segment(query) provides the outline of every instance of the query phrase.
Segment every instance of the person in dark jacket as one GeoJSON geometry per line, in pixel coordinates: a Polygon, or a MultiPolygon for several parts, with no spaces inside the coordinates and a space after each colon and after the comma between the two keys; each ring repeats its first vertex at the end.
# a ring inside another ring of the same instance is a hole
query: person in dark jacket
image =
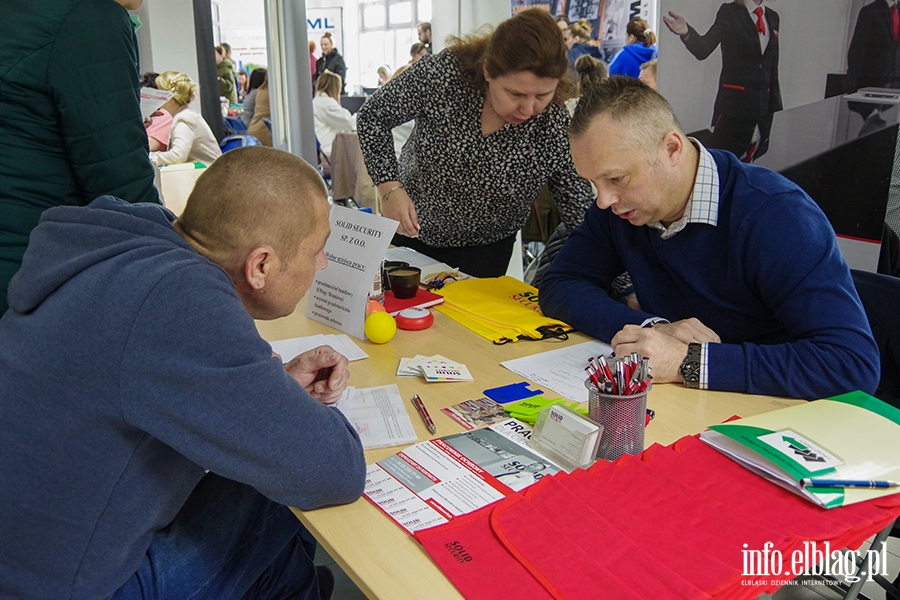
{"type": "Polygon", "coordinates": [[[581,56],[586,54],[599,60],[603,60],[603,54],[599,48],[591,44],[591,33],[592,27],[588,21],[582,18],[577,22],[570,25],[567,29],[563,30],[564,39],[568,53],[568,58],[570,66],[574,66],[575,61],[581,56]]]}
{"type": "Polygon", "coordinates": [[[19,267],[31,232],[44,210],[57,205],[85,205],[102,194],[114,194],[130,202],[161,202],[153,185],[154,171],[148,157],[148,144],[139,107],[137,47],[133,26],[126,9],[138,8],[142,0],[49,0],[38,2],[27,0],[4,0],[0,5],[0,167],[0,316],[7,308],[7,284],[19,267]]]}
{"type": "Polygon", "coordinates": [[[780,16],[772,9],[764,6],[764,0],[735,0],[721,5],[714,22],[706,34],[702,36],[679,15],[672,12],[662,18],[669,30],[679,36],[689,52],[700,60],[705,60],[721,43],[722,53],[722,66],[712,122],[713,136],[707,141],[711,147],[730,151],[745,162],[750,162],[767,152],[773,114],[783,108],[778,74],[780,16]]]}
{"type": "Polygon", "coordinates": [[[236,104],[238,100],[235,75],[232,61],[227,57],[226,49],[221,45],[215,47],[217,70],[217,79],[219,96],[227,98],[230,104],[236,104]]]}
{"type": "Polygon", "coordinates": [[[0,457],[0,597],[27,600],[52,598],[120,600],[149,597],[180,598],[319,600],[314,540],[287,506],[305,510],[355,501],[362,494],[366,468],[361,443],[352,425],[330,405],[339,399],[349,378],[348,360],[326,345],[304,353],[284,364],[258,333],[254,319],[268,320],[291,314],[327,261],[323,250],[329,231],[327,192],[318,172],[297,156],[270,148],[250,147],[228,151],[201,174],[179,219],[160,206],[127,203],[107,195],[84,207],[55,207],[45,212],[10,288],[10,309],[0,320],[0,457]]]}
{"type": "Polygon", "coordinates": [[[318,60],[316,64],[316,76],[313,85],[314,88],[319,75],[327,70],[340,76],[343,83],[341,93],[346,95],[346,78],[347,68],[343,57],[334,46],[330,32],[326,32],[320,40],[322,51],[322,55],[318,60]]]}
{"type": "Polygon", "coordinates": [[[626,25],[626,46],[619,50],[610,61],[609,70],[609,75],[624,75],[639,79],[642,64],[657,58],[656,35],[650,28],[648,22],[641,18],[634,18],[626,25]]]}

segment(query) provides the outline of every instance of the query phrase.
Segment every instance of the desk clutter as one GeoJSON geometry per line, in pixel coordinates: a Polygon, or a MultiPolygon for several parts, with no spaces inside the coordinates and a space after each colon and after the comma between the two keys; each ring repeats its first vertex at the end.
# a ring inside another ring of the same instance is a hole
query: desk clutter
{"type": "Polygon", "coordinates": [[[397,377],[422,377],[428,382],[472,381],[473,379],[466,365],[451,360],[440,355],[427,356],[423,355],[417,355],[411,358],[401,358],[399,364],[397,372],[397,377]]]}
{"type": "Polygon", "coordinates": [[[496,278],[469,279],[445,284],[435,292],[444,297],[444,303],[436,306],[437,310],[482,337],[498,344],[517,341],[521,339],[539,340],[544,339],[567,339],[567,333],[573,329],[564,322],[544,316],[540,309],[537,289],[508,275],[496,278]]]}
{"type": "Polygon", "coordinates": [[[464,597],[483,599],[509,598],[591,600],[598,598],[720,598],[734,600],[755,598],[764,592],[771,592],[801,573],[814,568],[831,549],[858,548],[866,539],[891,524],[900,514],[900,493],[828,511],[758,476],[690,435],[669,446],[654,445],[638,456],[625,455],[614,462],[599,461],[588,469],[542,476],[535,484],[476,511],[439,526],[420,529],[413,534],[464,597]],[[762,557],[765,550],[766,562],[747,569],[748,556],[762,557]],[[783,557],[775,574],[773,556],[783,557]]]}

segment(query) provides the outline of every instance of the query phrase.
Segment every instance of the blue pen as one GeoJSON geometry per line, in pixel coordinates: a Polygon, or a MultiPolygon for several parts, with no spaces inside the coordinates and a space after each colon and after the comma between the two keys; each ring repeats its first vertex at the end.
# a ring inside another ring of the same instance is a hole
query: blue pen
{"type": "Polygon", "coordinates": [[[807,487],[830,488],[851,488],[880,489],[895,488],[900,487],[900,482],[888,481],[860,480],[843,480],[821,479],[809,479],[805,478],[801,480],[801,485],[807,487]]]}

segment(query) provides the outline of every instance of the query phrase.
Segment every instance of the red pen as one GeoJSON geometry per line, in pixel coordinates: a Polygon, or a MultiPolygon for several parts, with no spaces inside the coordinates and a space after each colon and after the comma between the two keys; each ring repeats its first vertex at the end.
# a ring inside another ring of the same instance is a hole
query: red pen
{"type": "Polygon", "coordinates": [[[436,428],[421,398],[417,394],[412,397],[412,402],[424,421],[427,427],[432,434],[436,433],[436,428]]]}

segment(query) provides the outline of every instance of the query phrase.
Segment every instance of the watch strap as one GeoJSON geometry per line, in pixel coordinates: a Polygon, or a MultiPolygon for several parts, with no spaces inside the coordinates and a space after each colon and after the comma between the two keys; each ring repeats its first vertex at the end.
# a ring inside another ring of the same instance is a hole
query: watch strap
{"type": "Polygon", "coordinates": [[[689,343],[687,353],[680,367],[680,373],[685,387],[690,388],[699,389],[701,378],[701,363],[702,345],[699,343],[689,343]]]}

